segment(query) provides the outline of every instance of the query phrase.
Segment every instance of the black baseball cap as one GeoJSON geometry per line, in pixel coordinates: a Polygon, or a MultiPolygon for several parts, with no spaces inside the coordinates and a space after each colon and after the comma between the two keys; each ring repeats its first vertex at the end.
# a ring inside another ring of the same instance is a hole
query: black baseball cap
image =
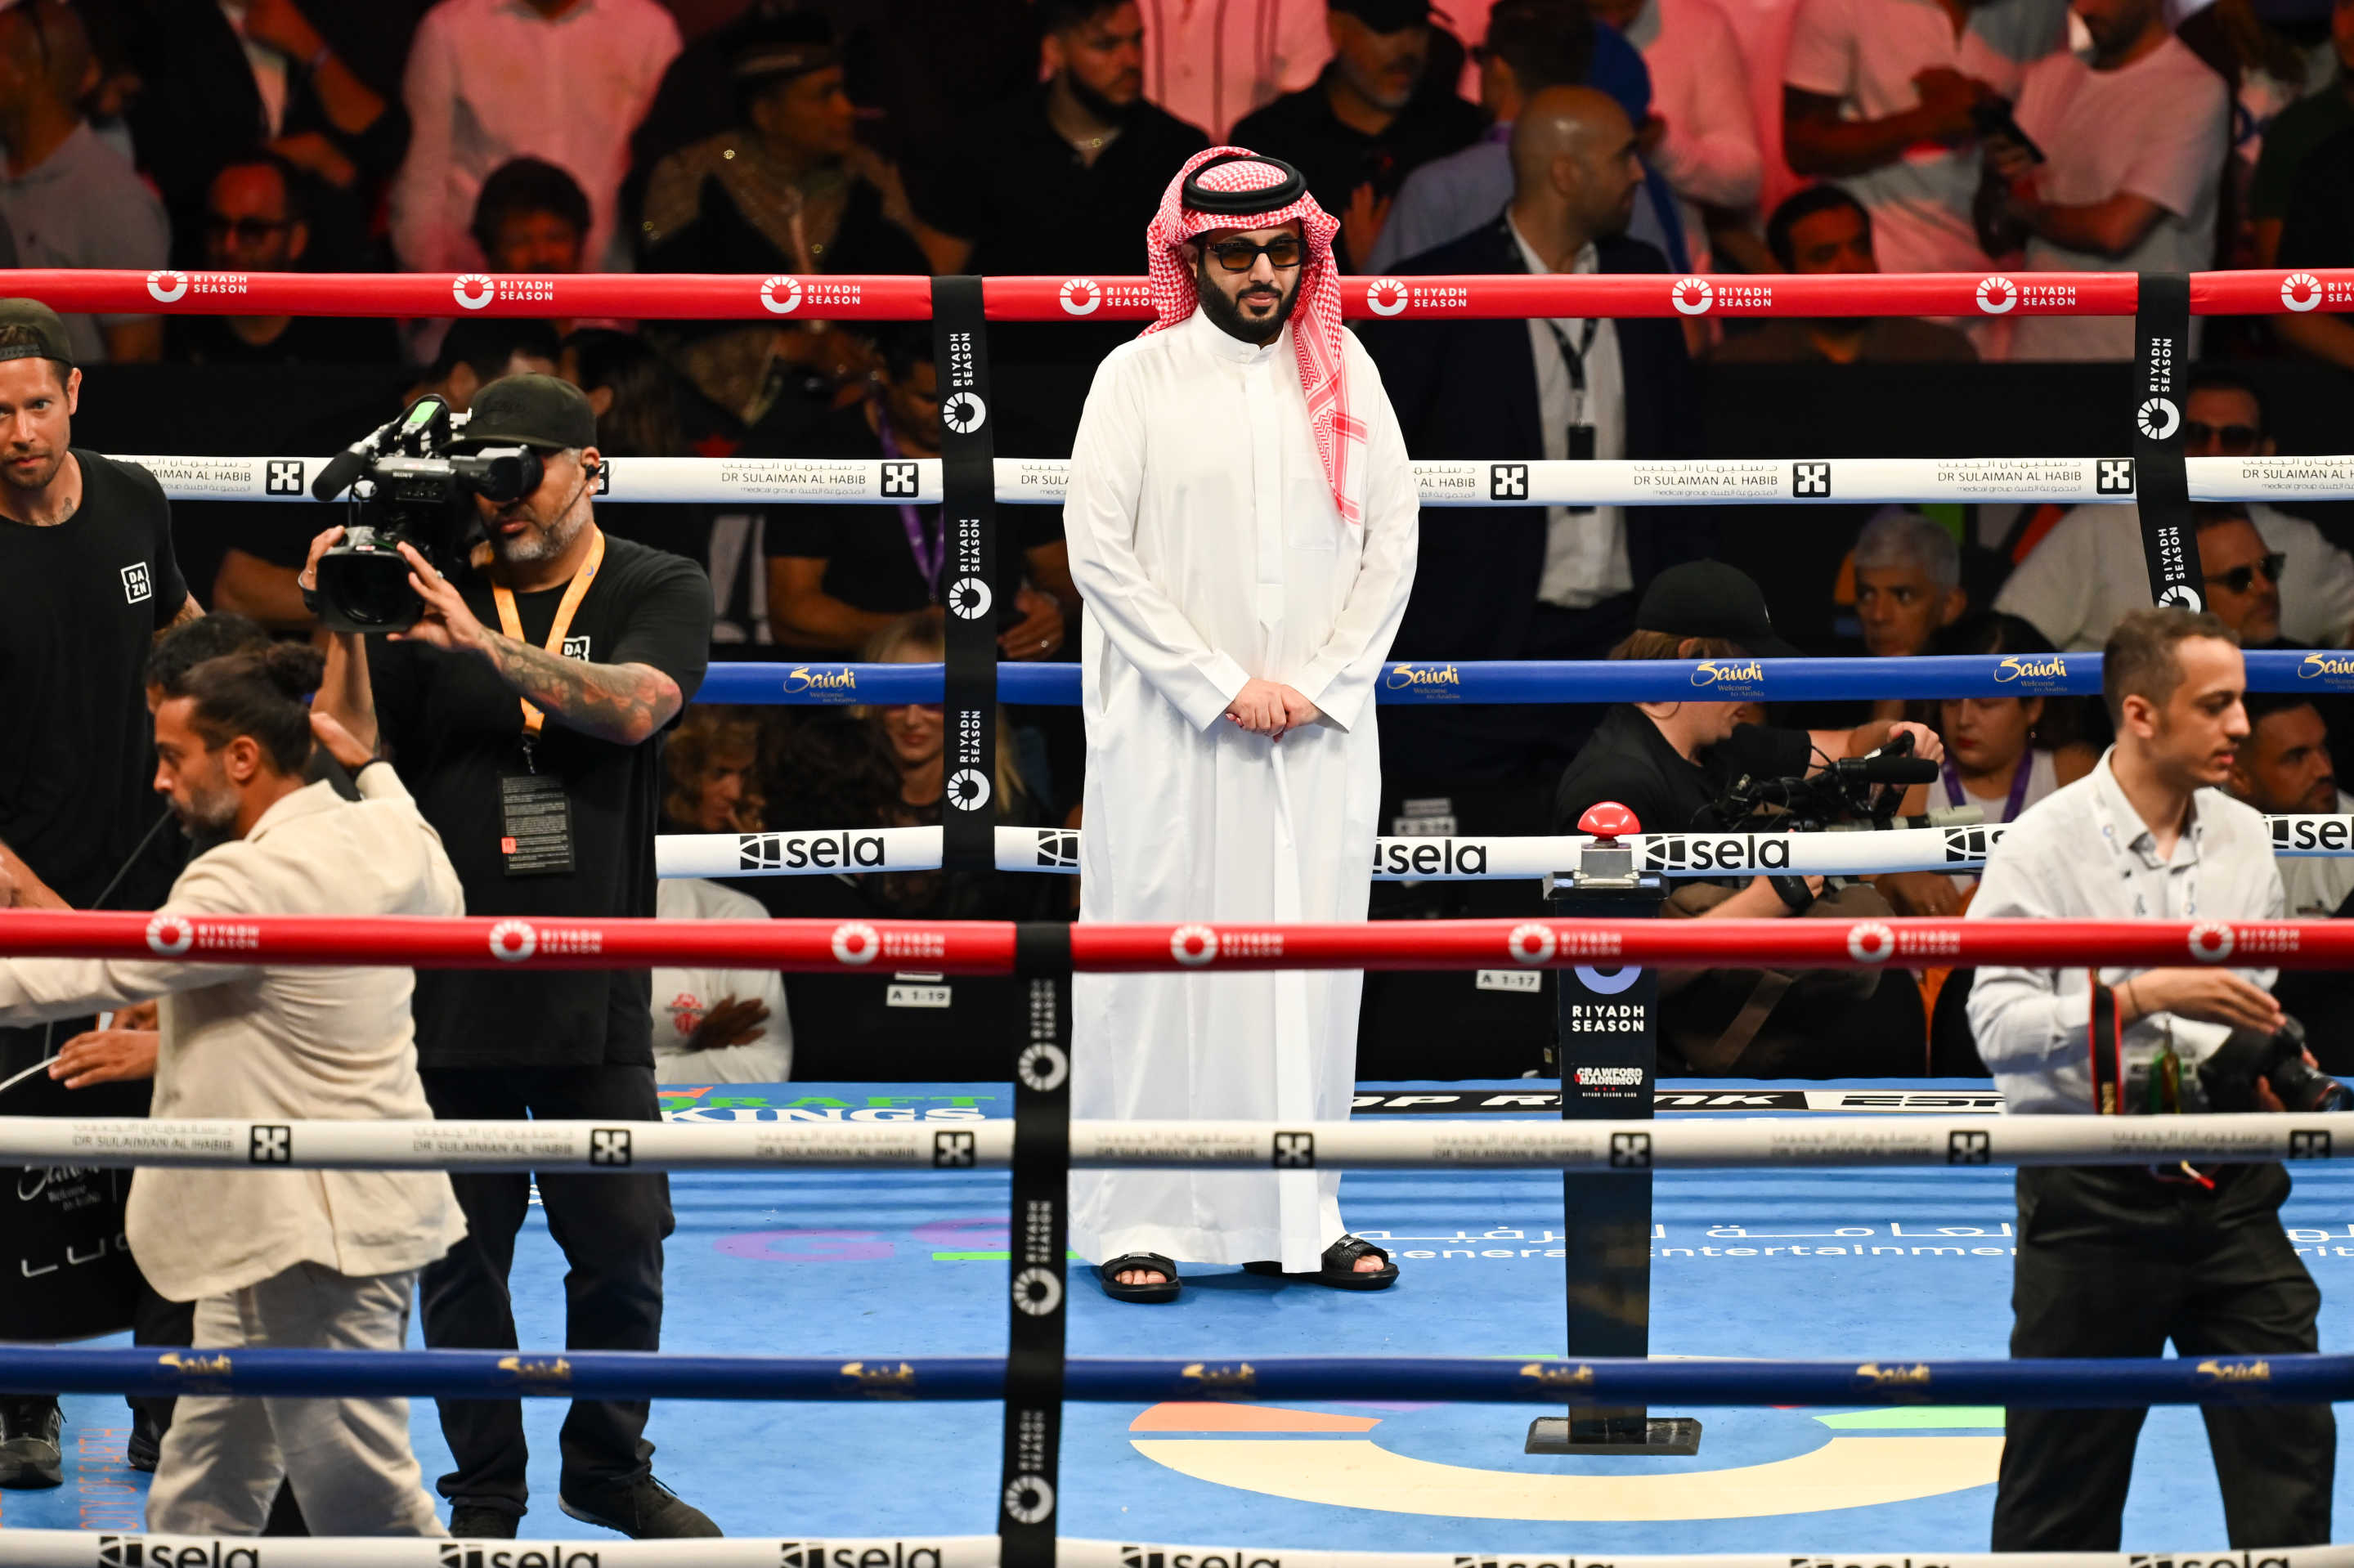
{"type": "Polygon", "coordinates": [[[1388,34],[1427,23],[1435,8],[1427,0],[1327,0],[1328,11],[1347,13],[1356,17],[1375,34],[1388,34]]]}
{"type": "Polygon", "coordinates": [[[1660,572],[1645,589],[1635,616],[1637,630],[1686,638],[1723,640],[1735,644],[1748,656],[1769,658],[1797,657],[1797,650],[1775,634],[1761,590],[1752,578],[1736,567],[1711,559],[1681,564],[1660,572]]]}
{"type": "Polygon", "coordinates": [[[0,360],[38,356],[73,366],[74,357],[66,326],[54,311],[34,300],[19,298],[0,300],[0,328],[17,327],[29,328],[37,341],[30,344],[0,344],[0,360]]]}
{"type": "Polygon", "coordinates": [[[586,395],[567,380],[543,374],[523,374],[501,378],[482,389],[472,399],[471,417],[454,444],[462,450],[494,445],[519,445],[555,450],[586,448],[597,444],[596,415],[586,395]]]}

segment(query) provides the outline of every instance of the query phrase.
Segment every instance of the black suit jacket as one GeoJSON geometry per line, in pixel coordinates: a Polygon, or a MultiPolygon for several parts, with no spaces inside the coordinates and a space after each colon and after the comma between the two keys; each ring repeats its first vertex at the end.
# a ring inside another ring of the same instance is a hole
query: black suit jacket
{"type": "MultiPolygon", "coordinates": [[[[1524,319],[1361,323],[1360,334],[1379,366],[1410,455],[1418,460],[1525,459],[1543,456],[1534,357],[1524,319]]],[[[1397,658],[1485,660],[1521,658],[1544,560],[1547,518],[1543,508],[1425,508],[1416,583],[1394,647],[1397,658]]],[[[1646,318],[1616,323],[1625,387],[1627,457],[1635,461],[1700,456],[1699,397],[1679,320],[1646,318]]],[[[1627,512],[1629,556],[1638,590],[1663,567],[1710,553],[1713,526],[1693,509],[1653,506],[1627,512]]],[[[1406,260],[1395,270],[1402,275],[1526,273],[1522,255],[1500,217],[1471,233],[1406,260]]],[[[1642,242],[1616,238],[1597,242],[1603,273],[1662,273],[1669,270],[1659,251],[1642,242]]]]}

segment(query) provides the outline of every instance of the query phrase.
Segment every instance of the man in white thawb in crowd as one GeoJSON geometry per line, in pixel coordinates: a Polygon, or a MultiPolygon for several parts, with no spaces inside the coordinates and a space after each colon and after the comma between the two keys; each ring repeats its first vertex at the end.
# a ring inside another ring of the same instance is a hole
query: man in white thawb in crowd
{"type": "MultiPolygon", "coordinates": [[[[1100,366],[1075,442],[1065,515],[1073,575],[1086,597],[1084,708],[1089,745],[1081,858],[1083,921],[1363,921],[1380,791],[1374,691],[1412,584],[1418,498],[1399,429],[1371,359],[1341,324],[1331,219],[1289,165],[1228,146],[1195,155],[1172,181],[1146,240],[1157,320],[1100,366]]],[[[1362,977],[1357,971],[1217,973],[1214,952],[1202,952],[1205,972],[1076,977],[1072,1114],[1084,1118],[1340,1119],[1351,1107],[1362,977]]],[[[1072,1237],[1114,1298],[1161,1302],[1179,1294],[1175,1258],[1311,1276],[1336,1287],[1381,1288],[1397,1277],[1388,1254],[1345,1233],[1337,1204],[1338,1172],[1303,1171],[1091,1171],[1074,1175],[1072,1237]]]]}

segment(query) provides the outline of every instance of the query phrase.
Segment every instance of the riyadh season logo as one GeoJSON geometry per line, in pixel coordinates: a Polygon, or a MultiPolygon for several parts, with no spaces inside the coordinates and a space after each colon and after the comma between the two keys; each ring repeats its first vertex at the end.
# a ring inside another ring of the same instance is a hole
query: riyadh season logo
{"type": "Polygon", "coordinates": [[[2300,271],[2289,274],[2283,279],[2280,291],[2283,304],[2290,311],[2299,313],[2310,312],[2321,304],[2324,295],[2322,284],[2312,273],[2300,271]]]}
{"type": "Polygon", "coordinates": [[[1994,275],[1982,279],[1976,287],[1975,295],[1978,306],[1982,313],[1991,315],[2007,313],[2018,304],[2020,295],[2018,285],[2007,276],[1994,275]]]}
{"type": "Polygon", "coordinates": [[[1017,1476],[1004,1489],[1002,1502],[1005,1514],[1018,1523],[1037,1524],[1051,1517],[1055,1508],[1055,1492],[1053,1487],[1044,1477],[1033,1473],[1017,1476]]]}
{"type": "Polygon", "coordinates": [[[2180,424],[2180,414],[2176,405],[2168,398],[2155,397],[2145,400],[2137,410],[2137,424],[2142,435],[2151,440],[2163,441],[2172,438],[2180,424]]]}
{"type": "Polygon", "coordinates": [[[1408,289],[1402,280],[1384,276],[1375,280],[1368,286],[1366,299],[1367,308],[1379,317],[1394,317],[1403,313],[1408,302],[1408,289]]]}
{"type": "Polygon", "coordinates": [[[1861,962],[1880,964],[1893,954],[1896,945],[1895,934],[1888,926],[1878,922],[1863,922],[1850,928],[1847,938],[1847,947],[1850,957],[1861,962]]]}
{"type": "Polygon", "coordinates": [[[459,306],[471,311],[479,311],[491,303],[495,294],[495,284],[488,275],[477,273],[462,273],[452,279],[452,296],[459,306]]]}
{"type": "Polygon", "coordinates": [[[146,276],[146,288],[152,298],[162,303],[175,302],[187,293],[189,283],[186,274],[175,270],[151,270],[146,276]]]}
{"type": "Polygon", "coordinates": [[[160,956],[175,957],[186,953],[196,941],[196,928],[192,923],[179,916],[159,914],[150,920],[145,929],[145,940],[150,948],[160,956]]]}
{"type": "Polygon", "coordinates": [[[493,957],[507,962],[518,962],[529,959],[537,950],[537,932],[527,921],[509,919],[500,921],[493,927],[488,936],[489,948],[493,957]]]}
{"type": "Polygon", "coordinates": [[[1714,302],[1714,289],[1705,278],[1686,277],[1678,281],[1670,289],[1670,302],[1676,311],[1684,315],[1700,315],[1707,313],[1714,302]]]}
{"type": "Polygon", "coordinates": [[[2189,933],[2188,943],[2190,956],[2202,962],[2211,963],[2221,962],[2231,956],[2236,946],[2234,934],[2229,926],[2221,922],[2206,921],[2195,925],[2189,933]]]}
{"type": "Polygon", "coordinates": [[[1519,963],[1529,966],[1542,965],[1553,958],[1557,948],[1556,936],[1551,926],[1532,922],[1517,925],[1507,937],[1508,952],[1519,963]]]}
{"type": "Polygon", "coordinates": [[[977,769],[964,768],[958,771],[948,781],[946,794],[949,802],[960,810],[970,811],[979,810],[987,804],[991,797],[991,785],[987,777],[977,769]]]}
{"type": "Polygon", "coordinates": [[[1094,279],[1082,277],[1065,280],[1059,290],[1059,303],[1064,312],[1073,316],[1084,316],[1093,313],[1102,304],[1103,290],[1094,279]]]}
{"type": "Polygon", "coordinates": [[[965,577],[953,583],[947,597],[949,609],[960,619],[978,620],[988,614],[992,603],[992,595],[989,585],[979,577],[965,577]]]}
{"type": "Polygon", "coordinates": [[[947,429],[955,433],[965,434],[979,429],[987,418],[988,410],[984,400],[977,394],[969,389],[953,394],[941,404],[941,419],[947,429]]]}
{"type": "Polygon", "coordinates": [[[1041,1317],[1053,1313],[1061,1304],[1063,1294],[1061,1284],[1048,1269],[1034,1266],[1023,1270],[1013,1282],[1013,1302],[1017,1309],[1029,1316],[1041,1317]]]}
{"type": "Polygon", "coordinates": [[[2187,584],[2174,584],[2166,588],[2158,597],[2158,603],[2160,608],[2176,609],[2193,613],[2202,610],[2203,601],[2200,593],[2187,584]]]}
{"type": "Polygon", "coordinates": [[[802,288],[798,279],[790,276],[772,276],[764,280],[759,287],[758,295],[762,306],[771,313],[790,314],[799,307],[802,300],[802,288]]]}
{"type": "Polygon", "coordinates": [[[853,921],[840,926],[832,933],[831,948],[837,960],[844,965],[864,965],[871,962],[879,951],[881,945],[879,935],[872,926],[853,921]]]}
{"type": "Polygon", "coordinates": [[[1039,1093],[1051,1093],[1061,1086],[1067,1075],[1069,1063],[1067,1054],[1053,1044],[1041,1042],[1027,1046],[1017,1060],[1017,1075],[1024,1086],[1039,1093]]]}
{"type": "Polygon", "coordinates": [[[1172,957],[1181,965],[1196,968],[1210,964],[1217,956],[1218,941],[1216,933],[1206,925],[1188,924],[1178,927],[1172,933],[1171,945],[1172,957]]]}

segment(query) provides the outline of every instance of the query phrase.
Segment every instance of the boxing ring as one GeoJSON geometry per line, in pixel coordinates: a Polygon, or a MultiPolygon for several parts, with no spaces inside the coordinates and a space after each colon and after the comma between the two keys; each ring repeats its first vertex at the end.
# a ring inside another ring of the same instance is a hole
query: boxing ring
{"type": "MultiPolygon", "coordinates": [[[[562,1351],[560,1265],[535,1217],[515,1263],[516,1356],[0,1348],[0,1386],[73,1390],[68,1434],[106,1432],[111,1391],[356,1391],[526,1396],[538,1493],[552,1498],[557,1404],[575,1392],[654,1395],[662,1471],[737,1539],[721,1542],[172,1542],[137,1537],[137,1490],[87,1436],[60,1493],[0,1498],[0,1564],[429,1563],[515,1568],[638,1562],[836,1568],[1467,1567],[1710,1562],[1978,1562],[1941,1545],[1983,1540],[2003,1405],[2151,1398],[2126,1538],[2156,1548],[2221,1540],[2216,1499],[2153,1479],[2206,1473],[2195,1403],[2354,1398],[2354,1356],[2038,1363],[2002,1361],[2012,1220],[2007,1166],[2190,1157],[2297,1160],[2285,1224],[2324,1287],[2323,1343],[2348,1342],[2336,1273],[2354,1253],[2354,1117],[1999,1119],[1985,1085],[1660,1084],[1658,1120],[1560,1122],[1538,1083],[1366,1086],[1348,1123],[1091,1125],[1055,1118],[1068,1063],[1051,1029],[1034,1034],[1011,1084],[671,1086],[663,1126],[0,1121],[0,1163],[671,1170],[681,1228],[671,1243],[668,1351],[659,1358],[562,1351]],[[1107,1300],[1011,1219],[1072,1169],[1104,1164],[1341,1167],[1352,1224],[1401,1259],[1401,1286],[1370,1298],[1234,1272],[1195,1273],[1176,1308],[1144,1313],[1107,1300]],[[1657,1354],[1627,1363],[1548,1354],[1560,1337],[1561,1171],[1656,1171],[1657,1354]],[[1590,1398],[1711,1408],[1710,1452],[1686,1460],[1525,1457],[1513,1405],[1590,1398]],[[1023,1488],[1013,1409],[1050,1373],[1057,1485],[1023,1488]]],[[[1018,927],[991,923],[205,919],[5,913],[0,952],[435,966],[640,967],[657,961],[821,973],[892,967],[1027,977],[1035,1000],[1072,970],[1341,968],[2247,962],[2337,969],[2354,959],[2354,930],[2323,923],[1437,921],[1363,926],[1018,927]]],[[[1144,320],[1141,280],[586,277],[551,279],[22,272],[17,289],[64,311],[834,319],[1144,320]]],[[[2136,501],[2156,514],[2194,501],[2354,497],[2354,457],[2184,460],[2172,382],[2144,382],[2133,457],[1417,463],[1426,504],[2136,501]]],[[[1728,279],[1586,277],[1344,280],[1348,314],[1360,317],[2246,313],[2354,308],[2354,270],[2313,273],[1728,279]]],[[[2097,657],[2045,660],[1728,661],[1607,665],[1393,664],[1380,700],[1412,704],[2096,693],[2097,657]]],[[[599,482],[606,501],[1055,503],[1067,468],[964,449],[922,461],[620,459],[599,482]]],[[[742,875],[988,864],[1011,873],[1073,870],[1073,833],[944,828],[665,837],[663,874],[742,875]]],[[[1070,666],[960,667],[953,620],[949,666],[715,665],[702,701],[1076,703],[1070,666]]],[[[1810,839],[1650,833],[1628,842],[1641,867],[1661,871],[1971,869],[1998,831],[1965,825],[1810,839]]],[[[1586,839],[1383,840],[1372,876],[1533,877],[1561,871],[1586,839]]],[[[326,459],[145,457],[174,499],[302,499],[326,459]]],[[[2354,656],[2322,651],[2251,656],[2257,690],[2354,690],[2354,656]]],[[[2354,1568],[2354,1547],[2241,1553],[2073,1554],[2050,1563],[2206,1563],[2354,1568]]],[[[2354,853],[2354,821],[2275,818],[2277,853],[2354,853]]],[[[444,1455],[429,1404],[412,1425],[429,1475],[444,1455]]]]}

